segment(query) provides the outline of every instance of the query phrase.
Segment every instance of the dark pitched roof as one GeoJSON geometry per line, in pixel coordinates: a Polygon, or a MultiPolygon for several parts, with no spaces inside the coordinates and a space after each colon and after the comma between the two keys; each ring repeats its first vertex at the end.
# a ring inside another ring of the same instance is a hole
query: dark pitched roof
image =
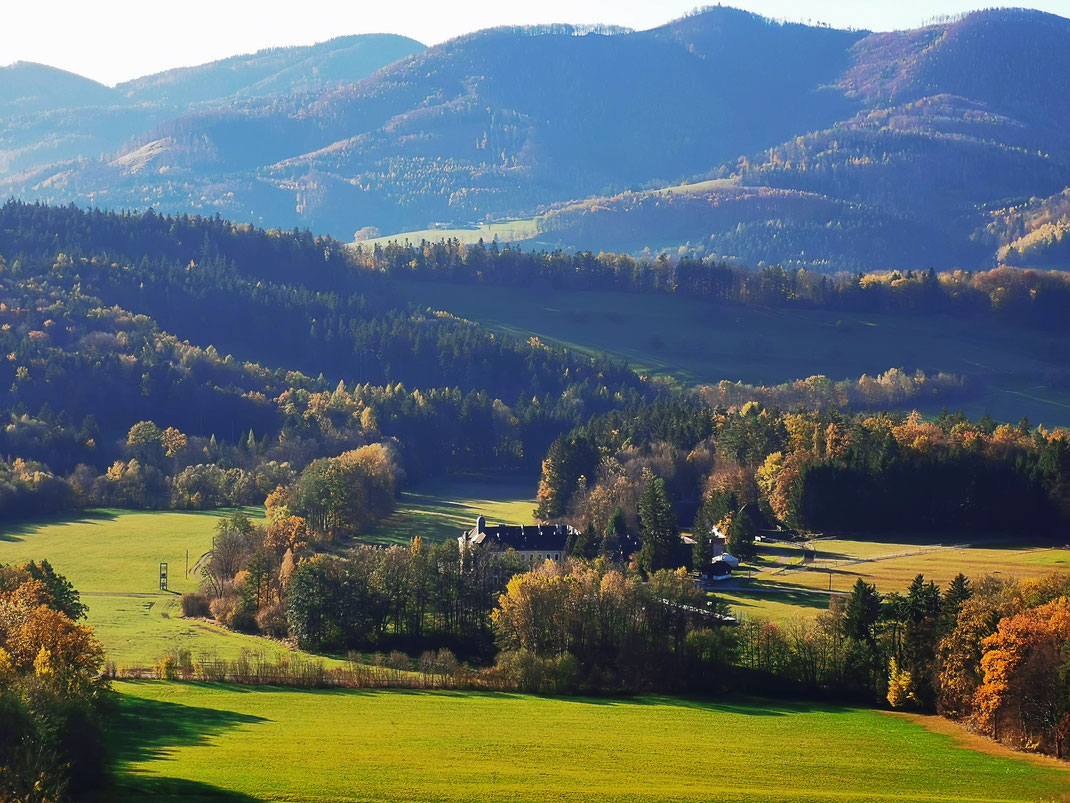
{"type": "Polygon", "coordinates": [[[468,544],[494,545],[502,549],[513,549],[519,551],[534,551],[563,552],[569,537],[579,533],[569,525],[505,525],[483,526],[481,533],[474,528],[463,535],[468,544]]]}

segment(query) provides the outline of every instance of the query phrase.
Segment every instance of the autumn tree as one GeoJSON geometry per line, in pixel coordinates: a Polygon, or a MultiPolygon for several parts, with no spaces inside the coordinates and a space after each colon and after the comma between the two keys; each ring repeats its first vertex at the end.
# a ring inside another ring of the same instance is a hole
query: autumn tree
{"type": "Polygon", "coordinates": [[[1001,620],[996,632],[982,642],[985,652],[981,661],[984,677],[976,695],[976,707],[979,725],[988,734],[1017,745],[1035,745],[1060,757],[1065,754],[1070,738],[1070,697],[1067,684],[1067,673],[1063,668],[1067,661],[1066,645],[1070,642],[1070,600],[1063,598],[1001,620]]]}
{"type": "Polygon", "coordinates": [[[401,475],[393,450],[385,444],[372,444],[344,453],[336,458],[325,458],[314,461],[304,470],[294,486],[292,504],[287,507],[305,520],[310,529],[321,535],[354,535],[393,510],[395,491],[401,475]]]}
{"type": "Polygon", "coordinates": [[[12,567],[0,566],[0,799],[26,801],[88,799],[105,785],[106,756],[104,749],[103,715],[110,702],[109,682],[103,675],[104,651],[90,628],[76,623],[66,611],[80,612],[77,594],[67,581],[44,563],[12,567]]]}
{"type": "Polygon", "coordinates": [[[161,433],[159,439],[164,452],[165,456],[169,458],[174,458],[188,447],[188,437],[175,427],[169,427],[161,433]]]}

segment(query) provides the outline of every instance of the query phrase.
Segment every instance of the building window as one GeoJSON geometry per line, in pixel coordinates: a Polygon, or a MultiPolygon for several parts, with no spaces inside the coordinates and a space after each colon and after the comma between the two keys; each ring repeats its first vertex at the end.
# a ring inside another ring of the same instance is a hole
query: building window
{"type": "Polygon", "coordinates": [[[560,559],[560,555],[559,553],[555,553],[554,559],[555,561],[559,561],[560,559]]]}

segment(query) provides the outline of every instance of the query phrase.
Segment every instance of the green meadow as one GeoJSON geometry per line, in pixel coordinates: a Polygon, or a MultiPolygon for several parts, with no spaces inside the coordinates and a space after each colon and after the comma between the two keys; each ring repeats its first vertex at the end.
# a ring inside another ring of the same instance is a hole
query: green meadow
{"type": "Polygon", "coordinates": [[[375,801],[570,801],[589,800],[672,801],[988,801],[1051,801],[1070,790],[1068,770],[970,750],[912,721],[867,709],[801,702],[741,701],[702,702],[660,697],[625,699],[551,698],[492,693],[249,690],[217,685],[120,681],[121,717],[110,738],[119,762],[118,800],[192,801],[196,800],[375,801]]]}
{"type": "Polygon", "coordinates": [[[860,578],[876,586],[880,592],[904,591],[915,576],[920,574],[944,587],[960,572],[975,579],[987,574],[1022,579],[1042,576],[1058,571],[1065,572],[1070,564],[1070,549],[1045,546],[995,545],[911,547],[908,551],[873,557],[859,558],[833,551],[836,542],[816,541],[823,546],[812,563],[778,572],[766,570],[756,575],[756,579],[784,586],[829,590],[844,592],[849,591],[860,578]]]}
{"type": "Polygon", "coordinates": [[[1046,544],[997,543],[961,544],[962,534],[954,534],[940,544],[937,538],[895,536],[893,541],[822,538],[807,542],[758,546],[758,557],[735,578],[712,592],[730,604],[737,615],[786,623],[796,619],[811,619],[828,608],[829,593],[848,593],[859,578],[874,585],[883,593],[904,592],[918,573],[944,587],[960,572],[975,580],[988,574],[1010,578],[1034,578],[1070,569],[1070,549],[1046,544]]]}
{"type": "Polygon", "coordinates": [[[538,478],[519,479],[511,477],[499,479],[478,476],[455,476],[427,482],[401,493],[394,513],[375,528],[361,536],[361,541],[384,544],[405,544],[417,536],[430,544],[458,537],[462,531],[473,527],[478,516],[482,514],[489,523],[523,524],[534,523],[535,493],[538,478]]]}
{"type": "MultiPolygon", "coordinates": [[[[209,550],[218,519],[231,511],[183,512],[92,510],[64,519],[4,526],[0,533],[0,563],[18,563],[30,560],[48,560],[59,573],[67,575],[88,606],[87,623],[93,627],[105,648],[109,659],[120,665],[148,665],[172,648],[189,649],[195,656],[205,653],[232,660],[244,650],[277,654],[284,649],[265,639],[239,634],[207,622],[181,619],[180,594],[198,589],[198,575],[192,570],[197,560],[209,550]],[[159,590],[159,563],[168,562],[168,591],[159,590]],[[189,554],[190,576],[185,575],[187,549],[189,554]]],[[[252,508],[245,511],[253,517],[263,517],[262,509],[252,508]]]]}
{"type": "MultiPolygon", "coordinates": [[[[970,375],[982,382],[982,392],[976,397],[947,403],[977,417],[987,412],[997,419],[1017,421],[1023,416],[1052,426],[1070,424],[1070,391],[1048,387],[1047,375],[1062,368],[1070,348],[1067,338],[1013,328],[990,321],[920,316],[862,315],[816,310],[779,310],[723,305],[682,297],[603,291],[566,291],[397,280],[395,288],[418,305],[447,311],[523,340],[533,336],[591,354],[605,353],[625,361],[641,372],[674,378],[684,385],[713,384],[725,379],[755,384],[776,384],[821,373],[836,380],[880,373],[893,367],[970,375]]],[[[920,405],[937,412],[943,404],[920,405]]]]}
{"type": "MultiPolygon", "coordinates": [[[[7,525],[0,529],[0,564],[46,559],[72,582],[88,606],[87,620],[117,666],[145,666],[172,649],[188,649],[195,657],[205,653],[232,660],[246,650],[273,655],[281,654],[286,648],[270,640],[237,633],[206,621],[181,618],[180,594],[199,589],[199,576],[194,568],[199,558],[209,550],[218,519],[231,511],[185,512],[90,510],[69,517],[7,525]],[[168,562],[168,591],[159,590],[159,563],[168,562]],[[185,574],[188,551],[190,572],[185,574]]],[[[401,493],[396,512],[363,539],[375,544],[406,543],[416,535],[431,543],[457,537],[463,529],[472,527],[481,512],[491,523],[532,523],[536,479],[456,477],[425,484],[401,493]]],[[[248,508],[245,512],[255,518],[263,518],[263,508],[248,508]]]]}
{"type": "Polygon", "coordinates": [[[482,223],[475,227],[426,229],[392,234],[355,242],[352,245],[364,248],[373,248],[377,245],[383,246],[391,242],[406,243],[417,245],[423,241],[436,242],[455,239],[464,244],[474,244],[481,240],[488,244],[497,239],[500,243],[525,241],[535,237],[539,232],[539,218],[532,218],[488,223],[482,223]]]}

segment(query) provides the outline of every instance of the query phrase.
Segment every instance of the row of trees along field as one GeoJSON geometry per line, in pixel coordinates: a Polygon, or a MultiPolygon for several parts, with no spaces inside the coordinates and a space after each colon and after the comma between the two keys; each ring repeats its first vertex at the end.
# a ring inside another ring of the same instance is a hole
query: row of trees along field
{"type": "Polygon", "coordinates": [[[787,626],[749,619],[736,628],[721,627],[683,573],[658,572],[645,581],[640,576],[581,562],[562,565],[549,562],[533,571],[513,578],[493,615],[502,651],[497,664],[510,670],[520,688],[547,692],[561,687],[563,668],[573,688],[662,688],[710,692],[729,690],[793,695],[820,693],[837,698],[886,702],[895,708],[940,712],[1015,747],[1066,756],[1070,741],[1070,579],[1066,574],[1025,582],[985,576],[973,582],[960,574],[943,590],[919,574],[904,592],[882,595],[860,578],[849,597],[831,597],[830,608],[813,623],[798,620],[787,626]]]}

